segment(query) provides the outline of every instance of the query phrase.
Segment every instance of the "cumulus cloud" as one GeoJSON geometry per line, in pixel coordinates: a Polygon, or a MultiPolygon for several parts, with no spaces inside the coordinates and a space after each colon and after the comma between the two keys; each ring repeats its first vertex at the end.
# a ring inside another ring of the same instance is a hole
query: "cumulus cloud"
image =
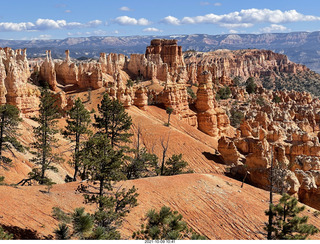
{"type": "Polygon", "coordinates": [[[69,10],[66,10],[63,12],[67,13],[71,13],[73,11],[69,10]]]}
{"type": "Polygon", "coordinates": [[[175,25],[180,25],[181,23],[181,21],[177,18],[172,16],[168,16],[161,20],[162,24],[163,23],[175,25]]]}
{"type": "Polygon", "coordinates": [[[34,24],[30,22],[13,23],[11,22],[1,22],[0,25],[0,30],[1,32],[8,31],[26,31],[31,29],[35,27],[35,24],[34,24]]]}
{"type": "Polygon", "coordinates": [[[221,6],[223,4],[219,2],[217,2],[212,5],[217,6],[221,6]]]}
{"type": "Polygon", "coordinates": [[[260,31],[264,33],[278,32],[282,32],[289,31],[291,30],[286,27],[282,25],[273,24],[267,27],[261,28],[260,31]]]}
{"type": "Polygon", "coordinates": [[[213,13],[201,16],[190,17],[186,16],[180,20],[173,16],[168,16],[164,18],[161,22],[168,24],[176,25],[185,24],[216,24],[225,27],[229,28],[242,27],[250,27],[254,24],[259,23],[269,23],[276,24],[293,22],[308,21],[319,21],[320,17],[316,16],[308,15],[304,15],[299,13],[295,10],[284,11],[278,10],[262,9],[258,9],[252,8],[221,15],[217,15],[213,13]]]}
{"type": "Polygon", "coordinates": [[[133,10],[126,6],[124,6],[119,9],[122,11],[133,11],[133,10]]]}
{"type": "Polygon", "coordinates": [[[68,22],[65,20],[60,20],[44,19],[38,18],[35,23],[29,22],[22,22],[18,23],[8,22],[0,22],[0,32],[9,31],[18,31],[16,32],[23,31],[34,31],[41,30],[60,29],[64,29],[85,28],[91,28],[96,27],[102,24],[102,21],[98,20],[94,20],[87,23],[73,22],[68,22]]]}
{"type": "Polygon", "coordinates": [[[152,27],[147,28],[143,29],[144,32],[162,32],[162,30],[152,27]]]}
{"type": "Polygon", "coordinates": [[[122,25],[143,25],[143,26],[151,24],[152,23],[148,20],[144,18],[137,19],[127,16],[119,16],[113,21],[116,23],[122,25]]]}

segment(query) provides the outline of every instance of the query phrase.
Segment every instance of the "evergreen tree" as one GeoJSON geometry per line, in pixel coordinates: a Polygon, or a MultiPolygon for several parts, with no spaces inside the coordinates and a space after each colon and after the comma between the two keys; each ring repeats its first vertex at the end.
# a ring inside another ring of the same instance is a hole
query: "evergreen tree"
{"type": "Polygon", "coordinates": [[[265,225],[265,230],[271,232],[271,239],[290,240],[305,240],[308,236],[319,232],[319,230],[314,226],[310,224],[307,224],[308,218],[307,216],[299,217],[298,214],[303,211],[304,211],[305,207],[304,206],[298,207],[297,204],[298,203],[297,198],[291,197],[287,194],[283,194],[281,198],[279,204],[275,205],[271,204],[270,209],[266,211],[266,215],[270,216],[271,213],[274,219],[271,227],[268,222],[265,225]]]}
{"type": "Polygon", "coordinates": [[[256,89],[256,85],[253,77],[249,77],[246,82],[246,90],[248,94],[254,93],[256,89]]]}
{"type": "Polygon", "coordinates": [[[12,146],[15,148],[19,151],[23,151],[23,149],[22,145],[18,142],[16,138],[17,134],[17,130],[19,123],[23,120],[19,117],[19,113],[20,113],[18,108],[10,104],[0,105],[0,166],[6,168],[11,165],[12,160],[10,158],[3,156],[3,151],[7,149],[11,150],[12,146]]]}
{"type": "Polygon", "coordinates": [[[170,126],[170,119],[171,115],[173,112],[173,108],[169,107],[166,108],[166,112],[168,115],[168,121],[166,125],[169,126],[170,126]]]}
{"type": "Polygon", "coordinates": [[[128,163],[124,168],[124,173],[126,174],[126,178],[129,179],[134,179],[148,177],[154,175],[156,170],[158,161],[158,157],[154,154],[148,153],[146,149],[147,148],[141,148],[135,157],[128,161],[128,163]]]}
{"type": "Polygon", "coordinates": [[[129,138],[133,135],[128,132],[131,126],[132,122],[131,118],[125,110],[125,109],[119,101],[114,99],[112,100],[107,93],[105,93],[102,100],[100,105],[98,105],[98,109],[100,116],[94,115],[96,123],[94,125],[99,131],[99,133],[105,134],[110,141],[112,148],[116,147],[121,148],[121,143],[129,142],[129,138]]]}
{"type": "Polygon", "coordinates": [[[3,230],[3,229],[0,225],[0,240],[12,240],[13,238],[13,234],[9,234],[3,230]]]}
{"type": "Polygon", "coordinates": [[[170,175],[174,175],[186,173],[191,173],[194,171],[190,170],[185,171],[185,167],[186,168],[188,164],[186,161],[182,160],[182,154],[176,155],[174,154],[173,156],[166,161],[164,169],[163,175],[169,176],[170,175]]]}
{"type": "Polygon", "coordinates": [[[158,214],[154,208],[148,211],[145,219],[146,223],[141,225],[141,229],[138,231],[133,233],[132,237],[135,239],[152,240],[171,240],[192,239],[205,240],[206,238],[194,232],[191,227],[189,230],[186,222],[182,220],[183,216],[176,211],[172,211],[169,207],[163,206],[158,214]]]}
{"type": "Polygon", "coordinates": [[[90,122],[91,124],[90,111],[86,110],[80,98],[78,98],[75,102],[74,106],[70,109],[67,113],[69,117],[67,120],[67,125],[65,128],[64,135],[71,139],[75,143],[73,157],[73,162],[71,163],[74,167],[74,172],[73,181],[76,181],[76,178],[78,174],[80,165],[79,152],[80,151],[81,139],[83,135],[90,134],[91,131],[88,129],[90,122]]]}
{"type": "Polygon", "coordinates": [[[55,103],[55,100],[48,88],[44,88],[41,92],[40,100],[40,104],[39,115],[33,119],[40,125],[34,128],[34,133],[36,140],[31,146],[36,150],[35,154],[36,156],[31,161],[35,163],[39,167],[31,169],[33,170],[29,174],[29,178],[37,181],[41,184],[51,184],[52,182],[46,175],[47,171],[50,170],[57,172],[58,170],[54,165],[56,162],[57,164],[60,159],[57,154],[52,153],[52,147],[54,147],[57,141],[54,136],[58,131],[56,128],[57,119],[59,116],[58,109],[55,103]]]}
{"type": "Polygon", "coordinates": [[[64,223],[60,223],[57,229],[54,230],[55,235],[57,240],[66,240],[70,239],[69,227],[64,223]]]}

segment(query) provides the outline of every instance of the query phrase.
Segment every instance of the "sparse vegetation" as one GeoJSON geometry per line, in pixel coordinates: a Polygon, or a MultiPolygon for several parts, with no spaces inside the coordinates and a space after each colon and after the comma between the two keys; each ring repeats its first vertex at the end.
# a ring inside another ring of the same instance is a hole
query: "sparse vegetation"
{"type": "Polygon", "coordinates": [[[256,89],[256,87],[257,87],[253,77],[249,77],[246,82],[246,90],[248,94],[255,93],[256,89]]]}
{"type": "Polygon", "coordinates": [[[239,127],[241,123],[244,118],[244,114],[240,111],[234,108],[233,107],[230,111],[230,122],[231,126],[236,127],[234,128],[238,128],[239,127]]]}
{"type": "Polygon", "coordinates": [[[4,230],[0,225],[0,240],[12,240],[13,238],[13,234],[9,234],[5,231],[4,230]]]}
{"type": "Polygon", "coordinates": [[[73,106],[67,113],[69,118],[66,120],[67,124],[63,133],[67,138],[71,139],[72,142],[75,142],[73,153],[73,160],[69,162],[74,168],[73,182],[75,181],[81,167],[80,162],[80,147],[82,143],[83,136],[92,134],[88,127],[91,122],[90,113],[88,110],[86,110],[80,98],[78,98],[75,102],[73,106]]]}
{"type": "Polygon", "coordinates": [[[191,96],[191,99],[195,100],[197,97],[195,93],[194,92],[191,87],[188,86],[187,88],[187,92],[189,96],[190,98],[191,96]]]}
{"type": "Polygon", "coordinates": [[[193,173],[193,171],[191,170],[186,170],[186,168],[188,165],[188,163],[186,161],[182,160],[182,154],[176,155],[174,154],[167,160],[164,166],[163,173],[160,175],[165,175],[167,176],[180,174],[189,173],[193,173]]]}
{"type": "Polygon", "coordinates": [[[274,98],[273,96],[272,102],[276,103],[280,103],[281,102],[281,98],[279,96],[275,95],[274,94],[274,98]]]}
{"type": "Polygon", "coordinates": [[[271,204],[270,210],[266,211],[266,216],[272,214],[274,220],[271,226],[266,223],[265,226],[265,230],[271,231],[271,239],[280,240],[304,240],[308,238],[308,236],[313,235],[319,231],[315,226],[311,224],[307,224],[308,218],[307,216],[299,217],[298,214],[304,211],[305,207],[303,206],[299,207],[297,206],[298,202],[296,198],[291,197],[287,194],[283,194],[281,198],[279,203],[276,205],[271,204]]]}
{"type": "Polygon", "coordinates": [[[154,209],[149,210],[146,215],[145,221],[146,223],[141,225],[141,229],[133,233],[132,238],[139,240],[180,240],[185,239],[200,240],[204,240],[207,238],[200,235],[195,232],[192,228],[188,228],[187,223],[181,219],[184,217],[176,211],[172,211],[169,207],[163,206],[159,212],[154,209]]]}
{"type": "Polygon", "coordinates": [[[9,104],[5,104],[0,106],[0,167],[2,167],[6,169],[8,169],[8,167],[12,166],[12,161],[10,158],[3,156],[3,151],[12,149],[12,147],[16,148],[20,152],[24,150],[23,146],[18,142],[16,138],[18,134],[17,133],[18,126],[19,124],[22,120],[19,116],[20,112],[17,107],[14,106],[9,104]]]}
{"type": "Polygon", "coordinates": [[[173,108],[169,107],[166,108],[166,112],[168,115],[168,122],[164,125],[169,126],[170,126],[170,119],[171,115],[173,112],[173,108]]]}
{"type": "Polygon", "coordinates": [[[49,169],[57,173],[58,169],[53,165],[58,162],[62,160],[58,155],[52,152],[52,148],[56,145],[57,141],[54,136],[58,131],[56,127],[57,120],[56,120],[59,116],[58,109],[55,104],[55,100],[47,87],[41,91],[40,104],[40,108],[38,117],[34,117],[34,120],[39,123],[40,126],[34,127],[34,133],[36,140],[31,146],[36,150],[35,155],[36,155],[31,161],[35,163],[38,167],[32,169],[32,170],[29,174],[29,180],[35,180],[40,184],[51,185],[52,180],[48,178],[46,174],[49,169]]]}
{"type": "Polygon", "coordinates": [[[224,87],[219,89],[216,94],[216,100],[218,100],[222,99],[222,100],[230,98],[231,92],[230,88],[227,86],[224,87]]]}

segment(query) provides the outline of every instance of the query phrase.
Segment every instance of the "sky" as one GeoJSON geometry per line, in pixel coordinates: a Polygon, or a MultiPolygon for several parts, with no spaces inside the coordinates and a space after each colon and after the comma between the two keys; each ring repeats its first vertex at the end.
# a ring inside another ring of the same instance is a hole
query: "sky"
{"type": "Polygon", "coordinates": [[[320,0],[314,0],[180,0],[75,0],[2,0],[1,4],[0,19],[0,39],[30,40],[39,39],[62,39],[70,37],[109,36],[158,35],[208,34],[212,35],[225,34],[249,34],[272,33],[283,33],[299,31],[320,31],[320,0]]]}

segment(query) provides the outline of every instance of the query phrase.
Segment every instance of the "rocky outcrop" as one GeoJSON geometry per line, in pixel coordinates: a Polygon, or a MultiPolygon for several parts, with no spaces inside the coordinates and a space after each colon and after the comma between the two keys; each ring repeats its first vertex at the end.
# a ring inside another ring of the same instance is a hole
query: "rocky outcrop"
{"type": "Polygon", "coordinates": [[[32,112],[38,109],[40,93],[36,86],[30,84],[28,81],[30,74],[28,61],[26,55],[26,49],[22,50],[21,49],[13,50],[10,48],[0,48],[0,94],[1,104],[8,103],[17,106],[23,113],[32,112]]]}
{"type": "Polygon", "coordinates": [[[53,91],[57,91],[58,90],[57,86],[56,73],[55,69],[55,65],[52,59],[50,50],[47,50],[46,53],[46,57],[43,63],[41,64],[39,74],[40,72],[39,77],[40,81],[44,81],[47,82],[50,87],[53,91]]]}
{"type": "MultiPolygon", "coordinates": [[[[211,72],[214,80],[217,79],[221,85],[228,85],[232,84],[232,79],[237,76],[246,79],[250,77],[265,79],[265,77],[277,77],[278,79],[282,79],[280,73],[295,74],[308,71],[306,66],[297,64],[290,61],[286,55],[275,53],[269,50],[260,50],[256,49],[238,50],[234,51],[222,49],[213,52],[203,53],[195,53],[189,52],[185,54],[185,61],[189,79],[196,83],[197,79],[195,75],[207,70],[211,72]]],[[[270,86],[275,85],[272,82],[270,86]]]]}
{"type": "Polygon", "coordinates": [[[250,103],[243,102],[233,106],[234,109],[244,114],[244,120],[237,130],[237,137],[231,138],[220,138],[218,149],[227,165],[233,165],[233,171],[243,175],[244,169],[250,172],[248,179],[252,183],[267,190],[269,186],[269,178],[271,162],[274,162],[274,167],[279,165],[287,171],[286,175],[287,182],[290,186],[287,190],[292,194],[298,194],[300,200],[309,205],[316,206],[320,209],[320,205],[315,205],[314,199],[319,199],[320,185],[316,184],[320,170],[320,145],[318,136],[319,132],[318,118],[319,114],[320,103],[319,99],[314,99],[307,93],[278,91],[274,92],[259,88],[257,94],[248,96],[250,103]],[[278,102],[272,102],[276,96],[278,102]]]}

